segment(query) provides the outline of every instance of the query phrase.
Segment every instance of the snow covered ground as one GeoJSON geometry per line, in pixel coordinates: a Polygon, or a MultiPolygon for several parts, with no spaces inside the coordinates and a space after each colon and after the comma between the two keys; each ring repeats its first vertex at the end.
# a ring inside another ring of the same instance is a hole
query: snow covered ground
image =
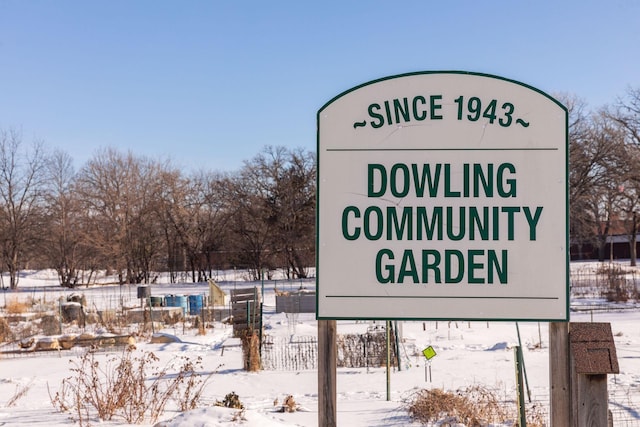
{"type": "MultiPolygon", "coordinates": [[[[414,321],[400,323],[402,369],[390,373],[390,396],[387,400],[386,368],[339,368],[337,375],[337,423],[342,426],[401,426],[418,425],[410,420],[405,409],[406,401],[417,391],[424,388],[460,389],[473,385],[482,385],[493,390],[507,402],[515,399],[514,346],[518,344],[518,330],[514,322],[456,322],[414,321]],[[422,350],[431,345],[437,354],[430,362],[430,375],[422,350]]],[[[137,352],[152,351],[165,367],[183,356],[202,357],[202,373],[213,373],[204,391],[200,409],[180,413],[171,406],[160,418],[158,424],[166,427],[189,426],[315,426],[318,422],[317,373],[315,369],[290,371],[268,370],[249,372],[243,370],[242,351],[232,336],[232,326],[217,322],[203,334],[181,322],[159,331],[179,338],[181,342],[152,344],[147,338],[136,343],[137,352]],[[240,416],[238,410],[213,405],[234,391],[246,408],[240,416]],[[288,395],[292,395],[300,410],[290,413],[277,411],[288,395]]],[[[70,350],[0,356],[0,426],[65,426],[71,424],[69,414],[55,412],[49,394],[58,391],[63,378],[70,376],[70,369],[87,350],[83,347],[70,350]],[[9,404],[19,390],[27,391],[10,406],[9,404]]],[[[571,313],[572,322],[610,322],[616,343],[620,374],[609,376],[610,408],[614,414],[616,426],[640,426],[640,308],[633,302],[613,304],[586,295],[572,301],[572,307],[581,308],[571,313]]],[[[89,308],[109,309],[137,305],[137,287],[109,285],[71,290],[59,288],[52,272],[25,272],[17,292],[3,291],[1,306],[13,300],[37,300],[44,304],[73,293],[84,294],[89,308]]],[[[314,280],[289,282],[285,281],[243,282],[220,273],[218,284],[227,292],[235,287],[257,286],[260,291],[264,290],[264,318],[265,334],[290,340],[318,334],[315,314],[303,313],[293,316],[275,312],[275,286],[280,290],[314,289],[314,280]]],[[[518,325],[523,348],[527,382],[532,400],[548,407],[549,395],[548,324],[527,321],[518,325]]],[[[152,285],[152,295],[180,294],[185,295],[209,293],[207,284],[164,284],[152,285]]],[[[364,332],[382,327],[379,322],[338,321],[338,334],[364,332]]],[[[91,425],[129,425],[119,420],[107,422],[92,420],[91,425]]],[[[124,350],[99,351],[97,358],[105,359],[124,350]]],[[[100,334],[99,326],[87,325],[86,329],[100,334]]],[[[571,267],[587,270],[588,263],[571,267]]]]}

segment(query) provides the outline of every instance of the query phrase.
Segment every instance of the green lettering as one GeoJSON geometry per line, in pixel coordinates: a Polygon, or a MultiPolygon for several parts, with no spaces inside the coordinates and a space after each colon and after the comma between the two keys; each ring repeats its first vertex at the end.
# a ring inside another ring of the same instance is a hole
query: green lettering
{"type": "Polygon", "coordinates": [[[397,240],[403,240],[405,231],[406,229],[406,240],[413,240],[413,211],[411,207],[404,207],[402,210],[402,218],[399,223],[396,207],[387,207],[387,240],[391,240],[395,238],[397,240]]]}
{"type": "Polygon", "coordinates": [[[464,207],[458,207],[459,215],[457,227],[454,226],[453,213],[453,207],[449,206],[446,209],[446,214],[447,236],[450,240],[457,241],[462,240],[465,236],[466,228],[465,223],[466,219],[466,211],[464,207]],[[458,230],[458,234],[455,233],[455,228],[459,229],[458,230]]]}
{"type": "Polygon", "coordinates": [[[381,108],[379,104],[369,104],[368,110],[369,116],[373,119],[375,119],[375,121],[370,121],[371,126],[374,128],[379,128],[383,126],[384,124],[384,119],[382,115],[376,112],[374,112],[374,110],[379,111],[380,109],[381,108]]]}
{"type": "Polygon", "coordinates": [[[423,110],[420,115],[418,112],[418,101],[420,101],[423,106],[426,104],[426,99],[422,96],[417,96],[413,98],[413,116],[416,120],[421,121],[426,119],[427,117],[427,112],[423,110]]]}
{"type": "Polygon", "coordinates": [[[445,192],[444,196],[447,197],[460,197],[461,194],[460,191],[452,191],[451,188],[451,166],[450,164],[446,164],[444,165],[445,169],[445,192]]]}
{"type": "Polygon", "coordinates": [[[493,197],[493,164],[487,164],[487,173],[486,177],[483,171],[482,165],[478,164],[474,164],[474,174],[473,172],[474,180],[473,186],[474,188],[474,197],[480,197],[480,186],[482,185],[486,197],[493,197]]]}
{"type": "Polygon", "coordinates": [[[395,269],[393,264],[383,265],[383,256],[393,261],[394,257],[393,252],[389,249],[382,249],[377,253],[376,258],[376,277],[379,283],[394,283],[395,269]]]}
{"type": "Polygon", "coordinates": [[[422,270],[423,272],[422,283],[428,283],[428,274],[429,270],[432,270],[434,274],[434,279],[435,283],[441,283],[441,274],[439,264],[440,266],[441,257],[440,252],[436,250],[422,250],[422,270]],[[429,258],[431,255],[433,258],[433,262],[429,262],[429,258]]]}
{"type": "Polygon", "coordinates": [[[382,238],[384,227],[383,215],[382,211],[379,207],[375,206],[367,207],[364,213],[364,225],[363,225],[365,237],[369,240],[378,240],[382,238]],[[372,215],[375,215],[375,219],[372,219],[372,215]]]}
{"type": "Polygon", "coordinates": [[[464,257],[461,251],[457,250],[445,250],[445,283],[460,283],[464,276],[464,270],[465,266],[464,261],[464,257]],[[456,258],[456,263],[457,271],[454,277],[454,271],[453,258],[456,258]]]}
{"type": "Polygon", "coordinates": [[[404,164],[398,163],[392,166],[390,173],[391,178],[390,187],[392,195],[399,198],[405,198],[409,192],[410,184],[408,167],[404,164]],[[398,171],[401,171],[404,175],[402,180],[403,186],[399,192],[399,190],[397,185],[398,181],[398,171]]]}
{"type": "Polygon", "coordinates": [[[357,240],[360,235],[360,227],[355,227],[353,233],[349,233],[349,214],[353,213],[354,218],[360,218],[360,211],[357,207],[353,206],[348,206],[343,210],[342,219],[342,233],[344,238],[348,240],[357,240]]]}
{"type": "Polygon", "coordinates": [[[440,120],[444,117],[440,114],[436,114],[437,111],[441,110],[442,106],[441,102],[440,104],[435,101],[441,101],[442,99],[442,95],[431,95],[430,98],[430,105],[431,117],[429,118],[436,120],[440,120]]]}
{"type": "Polygon", "coordinates": [[[494,270],[498,275],[498,277],[501,284],[507,284],[507,254],[508,254],[507,250],[501,250],[501,262],[499,262],[495,250],[488,250],[488,283],[494,283],[494,270]]]}
{"type": "Polygon", "coordinates": [[[515,174],[516,170],[514,165],[510,163],[502,163],[498,168],[497,174],[498,188],[498,192],[499,196],[504,198],[511,197],[516,197],[516,178],[504,179],[505,171],[515,174]]]}
{"type": "Polygon", "coordinates": [[[368,170],[367,174],[368,178],[368,190],[367,197],[380,197],[384,195],[386,191],[387,183],[387,177],[386,168],[381,164],[368,164],[368,170]],[[376,179],[375,178],[375,171],[379,171],[379,184],[380,188],[376,191],[375,186],[376,179]]]}
{"type": "Polygon", "coordinates": [[[533,217],[531,216],[531,212],[529,207],[522,207],[526,218],[529,225],[530,231],[530,238],[531,242],[536,240],[536,230],[538,222],[542,213],[543,207],[537,207],[535,213],[533,217]]]}
{"type": "Polygon", "coordinates": [[[443,222],[442,207],[433,207],[432,212],[431,220],[429,223],[426,207],[422,206],[416,208],[417,220],[417,229],[416,238],[419,240],[423,240],[423,234],[426,229],[426,240],[434,240],[434,232],[437,236],[437,240],[443,240],[443,222]]]}
{"type": "Polygon", "coordinates": [[[515,227],[514,224],[514,214],[520,211],[520,207],[501,207],[501,211],[507,213],[507,228],[508,240],[514,240],[515,227]]]}
{"type": "Polygon", "coordinates": [[[418,283],[419,281],[418,273],[416,267],[415,260],[413,256],[413,252],[410,250],[404,250],[403,257],[401,263],[401,269],[398,276],[398,283],[404,283],[404,279],[408,276],[412,279],[413,283],[418,283]]]}
{"type": "Polygon", "coordinates": [[[483,269],[484,265],[483,263],[475,261],[475,257],[478,256],[484,255],[485,250],[468,250],[468,273],[469,277],[468,279],[468,283],[473,284],[482,284],[486,281],[481,277],[475,277],[475,271],[478,270],[483,269]]]}
{"type": "Polygon", "coordinates": [[[400,115],[404,119],[404,123],[410,121],[410,113],[408,105],[408,101],[406,97],[403,100],[403,105],[400,104],[400,100],[396,99],[393,100],[394,109],[395,115],[395,123],[400,123],[400,115]]]}
{"type": "Polygon", "coordinates": [[[435,165],[435,172],[432,176],[429,164],[423,164],[421,174],[418,173],[418,164],[412,164],[412,173],[417,197],[424,197],[425,182],[426,182],[429,190],[429,197],[436,197],[437,193],[441,168],[441,164],[439,163],[435,165]]]}
{"type": "Polygon", "coordinates": [[[469,207],[469,240],[475,240],[475,233],[477,229],[481,239],[484,240],[489,240],[489,207],[482,207],[483,217],[481,218],[477,207],[469,207]]]}

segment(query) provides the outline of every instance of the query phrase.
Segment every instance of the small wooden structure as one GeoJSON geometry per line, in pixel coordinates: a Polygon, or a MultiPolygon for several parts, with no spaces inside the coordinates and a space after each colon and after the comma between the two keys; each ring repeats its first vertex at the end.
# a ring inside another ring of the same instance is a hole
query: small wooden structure
{"type": "Polygon", "coordinates": [[[245,288],[235,289],[231,291],[231,314],[233,318],[233,326],[234,336],[240,337],[254,331],[261,332],[262,326],[262,308],[261,299],[257,287],[245,288]]]}
{"type": "Polygon", "coordinates": [[[619,369],[614,340],[609,323],[574,323],[552,322],[549,326],[549,337],[550,345],[551,427],[606,427],[610,425],[608,406],[607,374],[619,373],[619,369]]]}
{"type": "Polygon", "coordinates": [[[221,289],[213,279],[208,279],[209,291],[209,306],[224,306],[225,304],[226,293],[221,289]]]}
{"type": "Polygon", "coordinates": [[[316,295],[315,291],[298,291],[300,292],[283,293],[279,295],[276,295],[276,313],[286,312],[287,313],[316,313],[316,295]]]}
{"type": "Polygon", "coordinates": [[[570,323],[569,336],[570,340],[571,389],[574,396],[572,402],[572,411],[575,426],[600,426],[605,427],[609,425],[608,416],[608,405],[607,374],[619,374],[618,360],[610,324],[606,323],[576,323],[570,323]]]}

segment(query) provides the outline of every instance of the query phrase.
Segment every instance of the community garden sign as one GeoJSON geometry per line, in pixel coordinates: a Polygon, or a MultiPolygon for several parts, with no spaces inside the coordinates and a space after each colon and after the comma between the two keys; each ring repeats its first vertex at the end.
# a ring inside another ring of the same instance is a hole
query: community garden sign
{"type": "Polygon", "coordinates": [[[318,113],[317,319],[475,319],[568,321],[568,187],[567,108],[543,92],[522,83],[491,75],[463,72],[421,72],[383,78],[346,91],[325,104],[318,113]]]}

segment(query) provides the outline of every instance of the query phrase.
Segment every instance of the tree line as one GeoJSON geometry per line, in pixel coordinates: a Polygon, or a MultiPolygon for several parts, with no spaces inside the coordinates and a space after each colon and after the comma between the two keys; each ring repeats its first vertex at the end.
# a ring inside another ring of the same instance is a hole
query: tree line
{"type": "MultiPolygon", "coordinates": [[[[237,171],[224,173],[207,171],[185,172],[168,163],[109,148],[99,151],[76,172],[70,154],[57,150],[47,151],[42,141],[25,144],[19,131],[0,129],[0,270],[11,289],[18,287],[20,270],[28,268],[54,268],[63,287],[88,283],[98,271],[107,271],[117,275],[119,283],[153,283],[156,272],[169,272],[172,282],[187,271],[192,281],[204,281],[218,269],[243,268],[255,279],[275,268],[283,268],[290,277],[306,277],[315,260],[316,153],[281,147],[267,146],[237,171]]],[[[622,231],[629,237],[632,266],[636,261],[636,237],[640,224],[640,89],[629,88],[614,104],[590,111],[579,98],[567,95],[556,96],[569,109],[569,190],[571,243],[579,253],[586,244],[597,248],[600,259],[604,261],[607,238],[622,231]]]]}
{"type": "Polygon", "coordinates": [[[97,272],[105,270],[118,277],[118,283],[153,283],[157,272],[169,272],[173,282],[186,271],[194,282],[209,279],[217,269],[245,268],[254,280],[276,268],[284,269],[290,277],[306,277],[310,266],[315,265],[315,153],[269,146],[238,170],[231,173],[197,171],[186,174],[170,164],[109,148],[100,151],[76,172],[71,156],[59,150],[47,152],[41,140],[26,145],[16,130],[0,130],[0,246],[4,286],[15,290],[19,282],[19,272],[24,269],[54,268],[62,286],[71,287],[90,282],[97,272]]]}
{"type": "Polygon", "coordinates": [[[625,235],[629,243],[630,262],[632,266],[636,266],[636,240],[640,218],[640,88],[629,88],[624,96],[620,98],[612,105],[588,112],[584,103],[574,97],[565,97],[564,102],[569,111],[569,191],[570,213],[570,235],[572,244],[576,249],[575,258],[586,257],[582,252],[584,246],[596,247],[598,260],[608,259],[609,254],[605,253],[608,239],[614,235],[625,235]]]}

